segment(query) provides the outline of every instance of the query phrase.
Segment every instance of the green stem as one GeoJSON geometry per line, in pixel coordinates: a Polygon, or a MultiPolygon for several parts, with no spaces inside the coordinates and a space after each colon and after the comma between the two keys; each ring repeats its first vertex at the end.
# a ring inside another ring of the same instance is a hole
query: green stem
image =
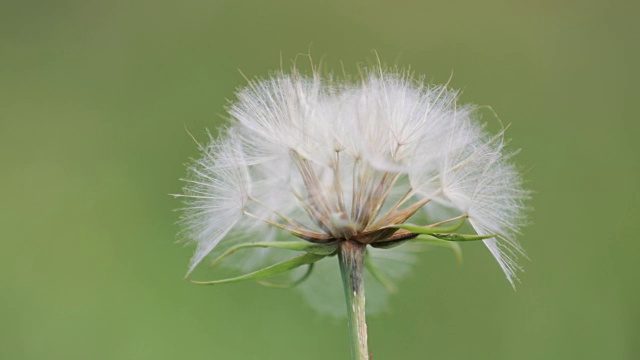
{"type": "Polygon", "coordinates": [[[345,241],[340,246],[338,254],[346,301],[351,341],[352,357],[355,360],[369,360],[369,355],[367,341],[367,330],[365,310],[364,267],[366,251],[366,245],[350,241],[345,241]]]}

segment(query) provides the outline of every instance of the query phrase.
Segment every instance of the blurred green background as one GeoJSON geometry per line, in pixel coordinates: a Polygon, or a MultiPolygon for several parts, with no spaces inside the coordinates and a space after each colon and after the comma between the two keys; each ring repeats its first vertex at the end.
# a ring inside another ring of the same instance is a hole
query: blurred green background
{"type": "Polygon", "coordinates": [[[0,359],[348,359],[349,351],[346,322],[317,315],[296,291],[267,288],[251,283],[214,288],[194,286],[182,280],[193,248],[175,244],[179,202],[167,194],[181,192],[184,163],[198,152],[185,127],[201,141],[221,123],[226,102],[245,81],[237,68],[250,77],[261,76],[307,50],[334,69],[373,59],[374,48],[383,62],[409,67],[437,83],[445,83],[453,72],[451,87],[464,89],[463,101],[492,106],[509,128],[512,149],[522,148],[516,160],[527,170],[528,187],[534,190],[532,223],[520,238],[530,257],[515,293],[481,244],[465,245],[465,265],[457,266],[448,251],[437,249],[424,255],[412,275],[400,283],[400,293],[392,298],[389,312],[369,319],[370,347],[377,359],[640,359],[640,220],[640,128],[637,109],[640,55],[639,5],[631,1],[330,1],[3,1],[0,5],[0,297],[0,359]]]}

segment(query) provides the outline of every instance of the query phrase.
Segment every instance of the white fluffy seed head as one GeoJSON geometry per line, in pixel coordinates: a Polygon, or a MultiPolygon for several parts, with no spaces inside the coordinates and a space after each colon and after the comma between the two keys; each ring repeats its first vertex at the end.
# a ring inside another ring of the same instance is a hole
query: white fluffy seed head
{"type": "Polygon", "coordinates": [[[348,238],[354,234],[380,226],[388,212],[422,202],[431,221],[443,220],[446,214],[468,215],[470,223],[478,234],[498,234],[498,238],[484,241],[512,283],[518,268],[514,258],[522,251],[515,239],[524,220],[523,202],[529,194],[522,189],[522,181],[504,149],[503,133],[491,138],[477,121],[471,107],[457,104],[458,93],[443,86],[428,86],[406,74],[377,70],[366,74],[359,83],[324,80],[317,74],[309,77],[280,73],[269,79],[254,81],[238,92],[238,99],[229,109],[232,122],[219,138],[203,149],[203,157],[192,164],[184,195],[187,199],[184,220],[187,237],[198,245],[189,269],[190,273],[214,247],[233,234],[241,232],[246,240],[263,241],[266,229],[275,226],[329,235],[335,238],[348,238]]]}

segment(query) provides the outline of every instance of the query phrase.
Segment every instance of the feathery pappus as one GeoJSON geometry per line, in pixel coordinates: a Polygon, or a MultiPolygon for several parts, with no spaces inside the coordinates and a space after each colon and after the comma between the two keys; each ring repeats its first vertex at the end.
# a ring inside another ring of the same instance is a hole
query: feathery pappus
{"type": "Polygon", "coordinates": [[[323,77],[319,72],[307,75],[279,72],[269,78],[252,81],[237,93],[237,100],[229,106],[230,123],[207,145],[201,146],[202,157],[192,163],[184,191],[185,205],[183,220],[185,237],[198,245],[189,267],[189,274],[210,254],[216,253],[220,260],[243,248],[263,248],[252,255],[237,258],[236,266],[247,270],[257,263],[252,257],[265,257],[265,252],[280,252],[284,249],[299,251],[302,255],[235,278],[202,283],[219,283],[244,280],[258,280],[305,265],[311,268],[315,262],[339,253],[345,243],[362,246],[368,273],[387,288],[393,288],[393,274],[387,276],[385,266],[376,266],[376,258],[416,242],[459,248],[459,241],[482,240],[513,286],[519,268],[515,258],[523,252],[515,238],[524,222],[524,203],[530,194],[522,186],[522,179],[505,148],[503,132],[491,136],[477,119],[475,106],[458,104],[458,92],[443,86],[427,85],[405,72],[384,70],[380,67],[366,72],[358,82],[323,77]],[[468,235],[456,233],[463,225],[475,232],[468,235]]]}

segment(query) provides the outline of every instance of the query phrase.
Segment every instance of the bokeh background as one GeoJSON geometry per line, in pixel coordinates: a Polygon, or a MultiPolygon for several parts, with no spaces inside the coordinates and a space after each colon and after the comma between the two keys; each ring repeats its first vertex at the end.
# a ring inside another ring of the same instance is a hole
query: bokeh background
{"type": "Polygon", "coordinates": [[[267,288],[251,283],[212,288],[192,285],[182,279],[193,248],[175,244],[179,202],[167,194],[181,192],[184,163],[198,152],[186,129],[201,141],[222,122],[226,102],[245,81],[238,69],[249,77],[262,76],[309,49],[316,60],[323,58],[327,67],[339,70],[341,61],[352,72],[360,62],[372,62],[374,48],[385,63],[407,66],[438,84],[451,79],[451,87],[464,89],[463,101],[492,106],[509,128],[510,148],[523,150],[516,157],[534,194],[532,224],[520,239],[530,256],[515,292],[481,244],[465,244],[465,264],[459,267],[444,248],[425,253],[412,275],[402,281],[388,312],[369,319],[370,347],[377,359],[640,359],[640,190],[640,129],[637,107],[639,97],[640,31],[637,1],[409,1],[200,1],[2,1],[0,5],[0,359],[348,359],[349,351],[346,322],[317,315],[296,291],[267,288]]]}

